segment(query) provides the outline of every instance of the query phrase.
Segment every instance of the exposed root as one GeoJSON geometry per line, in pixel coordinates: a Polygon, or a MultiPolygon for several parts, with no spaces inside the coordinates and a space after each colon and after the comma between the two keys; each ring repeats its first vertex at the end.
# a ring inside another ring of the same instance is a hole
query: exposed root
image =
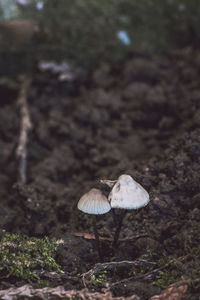
{"type": "Polygon", "coordinates": [[[19,158],[19,176],[20,180],[22,183],[26,183],[27,177],[27,152],[28,134],[32,127],[32,124],[30,118],[27,102],[27,94],[30,84],[30,79],[25,77],[22,81],[20,90],[18,98],[18,103],[20,108],[21,120],[21,124],[19,140],[18,146],[16,150],[17,157],[19,158]]]}

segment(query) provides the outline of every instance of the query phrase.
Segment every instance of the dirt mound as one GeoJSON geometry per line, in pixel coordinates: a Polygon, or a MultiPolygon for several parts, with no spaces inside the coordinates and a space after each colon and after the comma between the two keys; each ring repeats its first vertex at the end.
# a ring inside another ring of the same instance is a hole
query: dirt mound
{"type": "MultiPolygon", "coordinates": [[[[120,174],[127,173],[131,175],[147,189],[151,198],[150,204],[136,213],[129,213],[123,225],[122,236],[128,238],[126,242],[121,242],[115,254],[115,260],[134,260],[142,256],[157,260],[171,256],[182,257],[189,255],[197,257],[200,241],[199,231],[200,211],[200,145],[200,81],[199,77],[200,63],[200,54],[190,49],[179,51],[161,56],[138,54],[132,54],[129,60],[112,70],[103,67],[86,79],[75,78],[72,82],[59,82],[55,75],[38,73],[34,75],[33,82],[30,88],[28,102],[33,129],[29,138],[28,151],[28,183],[24,185],[17,183],[18,165],[15,154],[19,134],[20,118],[18,107],[13,95],[17,95],[17,91],[0,86],[8,101],[2,98],[0,112],[0,163],[1,169],[0,180],[1,184],[0,199],[1,228],[37,236],[47,235],[65,238],[65,244],[58,254],[58,261],[68,276],[76,276],[88,270],[98,259],[93,240],[73,236],[75,232],[92,233],[91,218],[77,210],[76,205],[80,196],[91,188],[99,186],[98,179],[117,179],[120,174]],[[138,234],[146,236],[132,241],[128,239],[138,234]]],[[[161,288],[147,282],[142,294],[142,285],[138,283],[113,291],[117,295],[131,295],[135,293],[143,300],[159,292],[161,288]]],[[[98,226],[102,237],[112,238],[114,232],[112,213],[99,218],[98,226]]],[[[191,278],[196,276],[198,260],[187,259],[179,274],[191,278]]],[[[112,254],[109,241],[103,240],[105,261],[111,260],[112,254]]],[[[81,288],[80,281],[72,281],[67,288],[81,288]]],[[[112,278],[112,283],[124,277],[118,274],[112,278]]],[[[174,280],[181,278],[175,275],[174,280]]]]}

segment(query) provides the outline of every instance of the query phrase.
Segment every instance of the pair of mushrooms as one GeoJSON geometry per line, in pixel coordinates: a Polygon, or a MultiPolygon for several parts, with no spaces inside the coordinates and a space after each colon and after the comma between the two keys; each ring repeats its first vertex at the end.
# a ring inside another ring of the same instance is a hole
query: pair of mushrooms
{"type": "Polygon", "coordinates": [[[136,209],[140,208],[147,205],[149,201],[149,195],[146,190],[129,175],[123,173],[118,179],[114,181],[108,180],[101,180],[100,182],[107,185],[112,188],[107,200],[105,195],[99,190],[94,188],[92,189],[81,197],[77,205],[78,209],[85,213],[94,214],[93,222],[94,232],[95,236],[100,259],[102,258],[99,240],[99,236],[96,224],[96,219],[97,215],[105,214],[111,210],[111,208],[117,208],[122,209],[120,216],[118,225],[116,229],[112,246],[115,248],[117,244],[123,220],[127,210],[136,209]]]}

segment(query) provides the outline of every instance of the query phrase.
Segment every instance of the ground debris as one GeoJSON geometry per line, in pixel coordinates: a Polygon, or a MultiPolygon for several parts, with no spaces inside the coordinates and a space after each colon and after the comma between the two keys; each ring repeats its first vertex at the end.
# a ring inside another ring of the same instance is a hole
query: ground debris
{"type": "Polygon", "coordinates": [[[113,297],[111,293],[111,292],[108,291],[104,293],[100,293],[96,292],[92,293],[90,292],[86,289],[78,291],[76,290],[70,290],[66,291],[63,286],[58,286],[54,288],[49,288],[49,287],[38,289],[33,288],[32,286],[27,284],[27,285],[22,286],[17,288],[10,288],[5,290],[1,290],[0,293],[0,299],[5,300],[30,299],[28,298],[41,299],[80,299],[87,300],[85,299],[92,300],[106,300],[110,299],[121,300],[125,299],[128,300],[140,300],[140,299],[137,295],[133,295],[129,297],[113,297]]]}
{"type": "Polygon", "coordinates": [[[156,295],[150,298],[149,300],[181,300],[183,296],[187,291],[188,287],[188,285],[191,280],[182,280],[172,284],[159,295],[156,295]]]}

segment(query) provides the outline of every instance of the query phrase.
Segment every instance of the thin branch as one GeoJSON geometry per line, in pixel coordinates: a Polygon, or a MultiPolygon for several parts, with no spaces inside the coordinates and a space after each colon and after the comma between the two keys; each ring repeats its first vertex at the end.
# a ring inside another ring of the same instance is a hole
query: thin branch
{"type": "Polygon", "coordinates": [[[84,286],[86,287],[86,283],[88,277],[89,278],[93,275],[101,271],[110,270],[111,270],[117,267],[137,266],[151,265],[156,265],[156,263],[147,261],[142,259],[138,259],[140,260],[130,261],[123,261],[115,262],[99,263],[95,264],[95,266],[87,272],[81,275],[84,286]]]}
{"type": "Polygon", "coordinates": [[[19,172],[20,180],[22,183],[26,183],[27,175],[26,177],[27,167],[27,152],[28,134],[32,127],[32,124],[30,118],[27,102],[27,95],[30,84],[30,80],[31,79],[27,78],[22,80],[20,91],[19,90],[18,102],[20,109],[21,120],[21,124],[19,140],[18,146],[16,150],[17,157],[19,158],[19,172]]]}
{"type": "MultiPolygon", "coordinates": [[[[131,261],[110,262],[106,263],[99,263],[95,264],[95,266],[87,272],[82,274],[81,276],[84,287],[88,287],[86,283],[89,279],[93,275],[101,271],[109,270],[113,269],[117,267],[138,266],[145,266],[143,265],[150,266],[154,266],[158,263],[154,262],[150,262],[142,259],[137,259],[139,260],[131,261]]],[[[172,260],[171,260],[166,264],[163,266],[159,268],[154,269],[142,275],[134,276],[112,283],[107,289],[108,290],[112,289],[114,286],[125,283],[129,281],[136,280],[144,280],[151,279],[154,275],[158,273],[172,264],[178,261],[183,261],[187,258],[188,258],[189,254],[186,255],[172,260]]]]}
{"type": "Polygon", "coordinates": [[[159,268],[153,269],[153,270],[142,275],[136,276],[132,276],[116,282],[111,284],[110,286],[111,290],[114,286],[125,283],[129,281],[136,280],[143,280],[152,279],[152,277],[156,274],[157,274],[168,267],[173,263],[178,261],[182,261],[189,257],[189,253],[188,255],[180,257],[176,259],[174,259],[170,261],[166,264],[163,266],[159,268]]]}
{"type": "MultiPolygon", "coordinates": [[[[118,240],[121,242],[125,242],[134,241],[140,238],[147,237],[149,236],[146,234],[139,234],[131,237],[121,238],[118,240]]],[[[76,237],[82,237],[86,239],[93,240],[95,239],[95,236],[91,234],[87,233],[75,232],[74,235],[76,237]]],[[[99,236],[99,239],[102,240],[106,241],[110,241],[114,240],[112,238],[104,237],[99,236]]]]}

